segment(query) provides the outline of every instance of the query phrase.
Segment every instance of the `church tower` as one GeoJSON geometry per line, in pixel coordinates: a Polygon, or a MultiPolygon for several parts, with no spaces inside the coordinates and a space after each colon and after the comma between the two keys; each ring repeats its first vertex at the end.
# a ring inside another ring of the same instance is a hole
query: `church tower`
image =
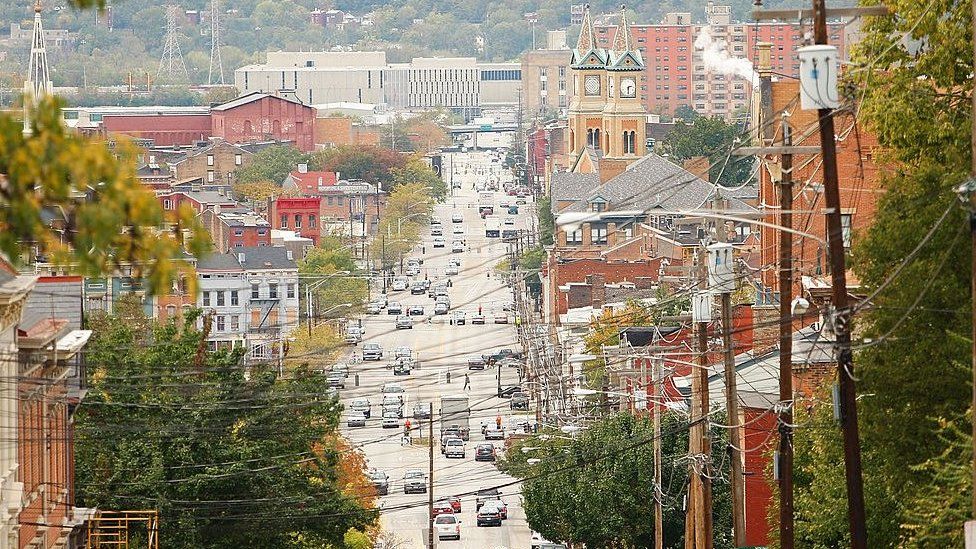
{"type": "Polygon", "coordinates": [[[602,148],[605,160],[615,162],[623,162],[625,166],[646,155],[646,111],[639,93],[640,79],[645,67],[640,51],[632,45],[630,29],[623,6],[621,6],[620,24],[617,28],[612,47],[608,52],[605,76],[605,85],[607,89],[607,99],[602,111],[603,125],[603,140],[602,148]]]}
{"type": "Polygon", "coordinates": [[[598,47],[589,8],[586,5],[579,38],[576,46],[572,53],[571,68],[573,75],[574,93],[569,109],[569,120],[570,138],[573,156],[578,156],[588,145],[600,150],[603,143],[603,113],[607,100],[606,70],[608,59],[608,51],[598,47]]]}
{"type": "Polygon", "coordinates": [[[46,53],[41,16],[41,0],[35,0],[34,11],[34,22],[28,73],[24,85],[24,121],[23,130],[25,135],[31,133],[31,111],[42,99],[53,93],[53,86],[49,76],[49,67],[46,53]]]}

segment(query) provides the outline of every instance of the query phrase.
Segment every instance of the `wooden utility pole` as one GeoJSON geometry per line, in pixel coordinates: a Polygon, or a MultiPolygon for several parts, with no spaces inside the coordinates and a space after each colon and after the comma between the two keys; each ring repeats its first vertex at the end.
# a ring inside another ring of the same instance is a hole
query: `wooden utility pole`
{"type": "Polygon", "coordinates": [[[434,516],[433,512],[434,506],[434,455],[433,422],[433,402],[431,400],[428,421],[428,435],[429,465],[428,498],[428,549],[434,548],[434,516]]]}
{"type": "MultiPolygon", "coordinates": [[[[862,466],[857,417],[853,358],[851,346],[851,312],[848,305],[844,240],[841,219],[841,210],[833,108],[819,108],[818,115],[823,163],[823,181],[825,197],[828,250],[831,268],[833,320],[838,366],[840,421],[843,435],[845,470],[851,543],[853,549],[867,549],[866,519],[863,486],[862,466]]],[[[825,0],[813,0],[815,44],[822,45],[828,44],[825,0]]]]}
{"type": "MultiPolygon", "coordinates": [[[[780,502],[780,549],[794,549],[794,513],[792,472],[793,458],[792,426],[793,422],[792,349],[792,232],[793,187],[792,182],[792,153],[781,154],[780,203],[780,223],[779,264],[780,321],[779,330],[779,410],[778,426],[780,437],[778,453],[778,483],[780,502]]],[[[782,126],[784,148],[792,146],[791,128],[784,115],[782,126]]]]}
{"type": "MultiPolygon", "coordinates": [[[[960,187],[960,197],[968,204],[972,254],[971,295],[973,312],[972,333],[972,356],[973,384],[972,409],[976,411],[976,90],[972,90],[972,96],[971,159],[971,179],[960,187]]],[[[973,492],[972,509],[972,518],[976,520],[976,419],[971,421],[974,447],[974,462],[972,466],[972,484],[971,488],[973,492]]],[[[976,0],[972,1],[973,33],[974,66],[976,66],[976,0]]]]}
{"type": "Polygon", "coordinates": [[[661,419],[663,397],[662,392],[662,378],[661,357],[653,357],[654,400],[650,402],[653,418],[653,429],[654,443],[653,447],[654,457],[654,493],[655,511],[654,515],[655,549],[664,549],[663,534],[663,521],[662,462],[661,419]]]}
{"type": "Polygon", "coordinates": [[[699,406],[700,454],[696,457],[698,473],[700,484],[701,496],[698,501],[698,528],[696,532],[696,549],[712,549],[713,545],[711,468],[710,469],[711,447],[709,424],[707,419],[709,411],[708,362],[708,322],[699,322],[698,327],[697,341],[699,354],[699,366],[697,374],[699,389],[699,406]]]}
{"type": "Polygon", "coordinates": [[[731,492],[734,542],[737,547],[745,546],[745,517],[744,480],[742,456],[742,447],[740,432],[738,398],[732,335],[731,294],[724,291],[721,295],[721,309],[723,329],[724,368],[726,407],[730,427],[729,436],[729,453],[731,464],[731,492]]]}
{"type": "Polygon", "coordinates": [[[712,500],[709,462],[711,454],[707,416],[709,411],[708,376],[708,324],[710,320],[711,295],[706,290],[707,275],[706,264],[706,250],[703,244],[695,263],[695,267],[699,283],[698,293],[693,296],[692,319],[696,334],[697,368],[691,372],[692,384],[692,396],[691,413],[692,425],[689,438],[690,478],[688,501],[686,508],[685,541],[685,549],[712,549],[712,500]]]}

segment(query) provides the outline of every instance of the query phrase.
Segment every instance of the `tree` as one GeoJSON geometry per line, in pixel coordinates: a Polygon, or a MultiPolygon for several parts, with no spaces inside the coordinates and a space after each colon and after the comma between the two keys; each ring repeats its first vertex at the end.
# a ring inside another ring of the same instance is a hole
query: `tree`
{"type": "MultiPolygon", "coordinates": [[[[627,414],[617,414],[592,424],[576,438],[570,440],[553,431],[513,442],[498,467],[524,480],[522,494],[527,521],[532,528],[550,540],[584,544],[588,547],[653,547],[654,532],[649,505],[654,499],[653,423],[649,417],[637,417],[627,414]],[[530,464],[529,459],[540,461],[530,464]]],[[[685,514],[682,509],[684,488],[687,479],[688,425],[686,419],[666,412],[662,418],[662,485],[664,489],[664,538],[666,547],[677,547],[683,544],[685,514]]],[[[728,483],[715,480],[713,487],[714,546],[721,549],[732,549],[730,495],[728,483]]],[[[724,464],[724,430],[713,427],[713,463],[724,464]]],[[[727,471],[714,471],[716,477],[727,471]]]]}
{"type": "MultiPolygon", "coordinates": [[[[317,284],[312,292],[314,315],[325,315],[327,311],[333,311],[327,316],[352,315],[360,310],[368,295],[368,282],[360,273],[350,249],[338,236],[325,236],[320,241],[319,247],[310,249],[305,258],[299,262],[299,273],[307,277],[321,277],[326,280],[317,284]]],[[[307,284],[314,284],[315,280],[309,279],[307,284]]],[[[306,296],[299,296],[303,301],[306,296]]]]}
{"type": "Polygon", "coordinates": [[[263,202],[270,198],[286,194],[280,184],[269,180],[262,180],[243,183],[235,183],[232,187],[233,192],[236,199],[245,201],[250,200],[250,201],[263,202]]]}
{"type": "Polygon", "coordinates": [[[418,117],[407,122],[406,130],[407,136],[413,145],[413,150],[423,155],[450,143],[450,139],[447,133],[438,123],[425,117],[418,117]]]}
{"type": "Polygon", "coordinates": [[[160,534],[173,548],[308,548],[341,543],[350,527],[362,529],[374,521],[378,514],[344,491],[337,481],[344,456],[334,442],[340,407],[335,399],[321,394],[325,377],[300,368],[288,379],[277,379],[273,369],[257,363],[243,368],[241,350],[207,352],[203,333],[196,329],[198,311],[183,319],[160,323],[143,318],[140,322],[106,316],[90,319],[95,332],[88,348],[88,395],[76,414],[76,486],[79,505],[109,509],[154,508],[164,516],[160,534]]]}
{"type": "Polygon", "coordinates": [[[341,146],[335,148],[327,149],[313,154],[313,162],[321,169],[340,173],[344,179],[356,179],[378,184],[385,190],[389,190],[394,182],[394,170],[405,167],[408,159],[403,155],[384,148],[371,146],[341,146]]]}
{"type": "MultiPolygon", "coordinates": [[[[940,427],[952,424],[965,433],[971,420],[970,262],[966,214],[956,203],[954,187],[967,178],[970,167],[972,68],[972,16],[969,5],[919,3],[908,0],[895,0],[885,3],[894,16],[871,19],[853,61],[866,69],[851,72],[851,90],[856,90],[858,119],[877,136],[890,170],[882,172],[883,189],[871,228],[855,235],[852,263],[866,293],[873,295],[872,304],[856,317],[856,325],[866,344],[855,345],[858,391],[865,397],[858,400],[870,537],[872,546],[941,547],[952,545],[945,532],[962,530],[965,515],[958,498],[936,499],[957,489],[971,495],[971,481],[959,481],[970,474],[971,460],[958,447],[969,442],[940,427]],[[909,49],[902,37],[932,40],[933,47],[909,49]],[[937,517],[941,524],[923,524],[937,517]]],[[[805,526],[811,539],[838,540],[830,515],[842,516],[847,512],[843,491],[831,495],[830,489],[843,483],[842,468],[811,465],[797,486],[798,516],[810,517],[805,526]]],[[[823,438],[817,430],[797,429],[797,458],[806,447],[809,462],[821,464],[840,454],[838,437],[823,438]]],[[[827,398],[818,407],[831,408],[827,398]]]]}
{"type": "Polygon", "coordinates": [[[637,302],[633,301],[627,303],[623,309],[617,310],[605,310],[595,319],[590,322],[589,331],[583,338],[587,352],[601,358],[584,362],[583,369],[592,386],[602,386],[606,378],[606,363],[603,350],[605,346],[617,346],[620,341],[619,332],[622,327],[647,325],[652,319],[650,310],[637,302]]]}
{"type": "Polygon", "coordinates": [[[696,120],[702,116],[689,105],[680,105],[675,110],[673,117],[675,121],[682,121],[686,124],[692,124],[696,120]]]}
{"type": "Polygon", "coordinates": [[[447,186],[443,179],[418,157],[412,157],[403,168],[394,168],[392,171],[394,185],[399,186],[407,184],[418,184],[427,188],[429,196],[434,199],[439,201],[444,199],[447,195],[448,191],[447,186]]]}
{"type": "Polygon", "coordinates": [[[153,291],[166,291],[183,275],[192,283],[195,279],[189,264],[181,259],[184,250],[199,256],[209,250],[209,238],[189,208],[165,213],[156,198],[139,183],[134,174],[134,150],[124,145],[117,146],[118,159],[104,143],[86,138],[68,130],[62,122],[59,100],[46,98],[32,111],[30,135],[24,135],[22,123],[8,115],[0,115],[0,229],[0,253],[18,265],[28,260],[22,254],[34,246],[41,255],[82,275],[97,276],[112,272],[122,264],[132,265],[153,291]]]}
{"type": "Polygon", "coordinates": [[[540,239],[543,245],[549,246],[553,244],[555,231],[555,221],[552,209],[551,199],[547,194],[538,198],[537,203],[537,214],[539,225],[540,239]]]}
{"type": "Polygon", "coordinates": [[[248,165],[237,171],[237,183],[246,184],[264,182],[274,182],[280,186],[288,174],[297,168],[299,163],[310,163],[310,157],[291,145],[278,145],[265,148],[256,153],[248,165]]]}
{"type": "Polygon", "coordinates": [[[435,200],[431,197],[431,188],[421,183],[402,183],[396,187],[390,195],[383,215],[378,226],[380,245],[374,245],[371,250],[374,258],[383,261],[385,267],[404,258],[420,240],[420,230],[429,223],[435,200]]]}
{"type": "Polygon", "coordinates": [[[741,130],[738,126],[727,123],[720,117],[696,116],[691,123],[678,121],[672,131],[664,138],[663,150],[679,163],[683,161],[699,157],[707,159],[709,166],[709,181],[727,186],[739,186],[751,180],[752,176],[753,162],[744,156],[729,155],[731,151],[738,142],[741,130]]]}
{"type": "Polygon", "coordinates": [[[285,366],[292,372],[299,369],[308,369],[315,372],[325,373],[335,362],[345,343],[343,338],[337,332],[334,325],[328,322],[321,322],[311,328],[305,323],[297,327],[291,334],[287,352],[285,356],[285,366]]]}

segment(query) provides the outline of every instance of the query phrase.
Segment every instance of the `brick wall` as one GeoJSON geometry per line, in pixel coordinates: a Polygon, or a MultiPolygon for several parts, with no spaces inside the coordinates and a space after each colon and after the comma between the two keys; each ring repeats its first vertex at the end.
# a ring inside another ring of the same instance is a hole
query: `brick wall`
{"type": "Polygon", "coordinates": [[[236,182],[235,175],[237,170],[250,164],[253,154],[225,142],[216,144],[208,149],[189,156],[184,160],[175,165],[176,179],[180,181],[199,177],[204,183],[226,184],[236,182]]]}
{"type": "Polygon", "coordinates": [[[225,110],[216,110],[211,113],[213,136],[220,137],[232,143],[240,143],[260,141],[272,139],[293,141],[298,149],[304,152],[314,151],[314,140],[315,112],[313,108],[275,97],[265,97],[254,101],[225,110]]]}
{"type": "Polygon", "coordinates": [[[125,135],[136,138],[151,139],[156,147],[167,147],[177,145],[191,145],[198,141],[207,139],[213,135],[211,125],[211,118],[210,114],[156,115],[149,114],[145,115],[134,115],[104,116],[102,124],[104,131],[110,135],[125,135]]]}
{"type": "Polygon", "coordinates": [[[777,416],[770,411],[752,408],[742,408],[741,412],[744,422],[742,444],[748,450],[744,455],[745,519],[746,547],[763,547],[769,544],[769,526],[767,517],[773,502],[773,482],[771,478],[771,467],[772,451],[778,445],[777,416]]]}

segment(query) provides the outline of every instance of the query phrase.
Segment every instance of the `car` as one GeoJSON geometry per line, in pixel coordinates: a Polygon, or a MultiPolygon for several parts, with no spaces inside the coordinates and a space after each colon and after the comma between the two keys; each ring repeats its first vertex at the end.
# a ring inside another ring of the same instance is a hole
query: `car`
{"type": "Polygon", "coordinates": [[[349,370],[347,365],[343,363],[337,363],[331,368],[330,373],[338,373],[342,374],[346,379],[349,375],[349,370]]]}
{"type": "Polygon", "coordinates": [[[362,341],[363,334],[361,329],[357,325],[353,325],[348,327],[346,331],[345,341],[347,344],[351,344],[355,345],[362,341]]]}
{"type": "Polygon", "coordinates": [[[413,329],[413,322],[409,315],[401,315],[397,317],[395,327],[397,329],[413,329]]]}
{"type": "Polygon", "coordinates": [[[387,296],[384,294],[378,294],[373,300],[373,301],[381,306],[381,308],[386,308],[388,301],[387,296]]]}
{"type": "Polygon", "coordinates": [[[533,531],[531,535],[530,548],[533,549],[566,549],[565,544],[559,544],[548,541],[539,533],[533,531]]]}
{"type": "Polygon", "coordinates": [[[396,412],[390,411],[384,411],[382,418],[382,428],[398,428],[400,425],[400,416],[396,412]]]}
{"type": "Polygon", "coordinates": [[[398,277],[393,280],[392,286],[392,291],[403,291],[408,288],[409,280],[405,277],[398,277]]]}
{"type": "Polygon", "coordinates": [[[514,302],[508,301],[503,304],[502,309],[503,311],[510,312],[514,312],[515,310],[515,306],[514,302]]]}
{"type": "Polygon", "coordinates": [[[407,358],[401,358],[396,361],[394,365],[393,370],[394,375],[410,375],[412,367],[413,364],[411,359],[407,358]]]}
{"type": "Polygon", "coordinates": [[[463,253],[464,251],[464,246],[462,242],[456,240],[452,242],[452,253],[463,253]]]}
{"type": "Polygon", "coordinates": [[[455,265],[448,265],[445,269],[445,275],[448,276],[455,276],[459,275],[459,267],[455,265]]]}
{"type": "Polygon", "coordinates": [[[424,315],[424,309],[423,305],[413,305],[408,308],[408,315],[413,316],[420,316],[424,315]]]}
{"type": "Polygon", "coordinates": [[[493,320],[494,324],[508,324],[508,315],[503,312],[499,312],[494,315],[493,320]]]}
{"type": "Polygon", "coordinates": [[[454,325],[464,325],[466,322],[466,313],[463,311],[453,311],[452,318],[454,325]]]}
{"type": "Polygon", "coordinates": [[[439,282],[439,283],[432,285],[428,289],[428,297],[435,298],[438,294],[442,286],[445,292],[447,291],[446,282],[439,282]]]}
{"type": "Polygon", "coordinates": [[[431,415],[431,403],[418,403],[414,405],[413,414],[412,413],[414,419],[429,419],[431,415]]]}
{"type": "Polygon", "coordinates": [[[362,359],[365,361],[369,360],[374,361],[378,361],[382,359],[384,354],[382,346],[377,343],[369,342],[371,343],[365,343],[362,347],[362,359]]]}
{"type": "Polygon", "coordinates": [[[523,368],[523,361],[518,358],[504,358],[496,362],[500,367],[523,368]]]}
{"type": "Polygon", "coordinates": [[[380,314],[382,310],[382,306],[378,303],[374,302],[371,302],[367,305],[365,310],[367,314],[376,315],[380,314]]]}
{"type": "Polygon", "coordinates": [[[367,475],[378,495],[387,495],[389,490],[389,477],[385,472],[373,469],[368,472],[367,475]]]}
{"type": "Polygon", "coordinates": [[[495,500],[489,500],[485,502],[485,505],[492,505],[496,506],[499,510],[501,515],[502,520],[507,520],[508,516],[508,512],[507,505],[503,500],[499,499],[495,500]]]}
{"type": "Polygon", "coordinates": [[[486,319],[484,315],[480,313],[478,313],[471,316],[471,325],[482,325],[486,324],[486,319]]]}
{"type": "Polygon", "coordinates": [[[398,383],[394,383],[390,382],[383,385],[381,389],[381,393],[385,395],[394,395],[401,396],[405,394],[405,390],[402,385],[398,383]]]}
{"type": "Polygon", "coordinates": [[[444,315],[448,314],[450,307],[449,305],[443,302],[435,303],[434,312],[435,315],[444,315]]]}
{"type": "Polygon", "coordinates": [[[424,262],[422,257],[411,257],[413,258],[408,258],[406,262],[408,266],[418,266],[423,264],[424,262]]]}
{"type": "Polygon", "coordinates": [[[433,295],[431,297],[437,298],[440,297],[448,297],[448,286],[444,283],[432,288],[433,295]]]}
{"type": "Polygon", "coordinates": [[[460,436],[460,432],[453,433],[449,433],[446,431],[442,433],[441,440],[441,445],[440,450],[442,454],[445,454],[448,442],[454,439],[460,441],[463,445],[463,440],[460,436]]]}
{"type": "Polygon", "coordinates": [[[527,203],[527,201],[526,197],[520,196],[516,199],[515,204],[518,205],[523,205],[527,203]]]}
{"type": "Polygon", "coordinates": [[[519,392],[513,393],[511,398],[510,405],[510,409],[514,410],[519,409],[524,410],[528,410],[530,402],[529,396],[525,393],[520,391],[519,392]]]}
{"type": "Polygon", "coordinates": [[[440,219],[436,217],[431,217],[430,221],[430,225],[442,225],[442,223],[440,219]]]}
{"type": "Polygon", "coordinates": [[[518,215],[519,213],[519,207],[516,205],[510,205],[507,209],[507,213],[510,215],[518,215]]]}
{"type": "Polygon", "coordinates": [[[515,222],[514,218],[510,217],[503,219],[503,225],[506,226],[514,226],[515,222]]]}
{"type": "Polygon", "coordinates": [[[355,411],[350,411],[347,416],[347,426],[351,428],[352,427],[365,427],[367,418],[365,414],[361,412],[355,411]]]}
{"type": "Polygon", "coordinates": [[[367,418],[371,417],[371,404],[368,398],[362,397],[357,397],[352,400],[348,406],[349,410],[357,412],[364,414],[367,418]]]}
{"type": "Polygon", "coordinates": [[[399,302],[390,302],[387,307],[387,315],[398,315],[402,314],[403,308],[402,304],[399,302]]]}
{"type": "Polygon", "coordinates": [[[495,461],[495,449],[494,444],[488,443],[477,444],[475,451],[475,461],[495,461]]]}
{"type": "Polygon", "coordinates": [[[420,266],[412,265],[406,268],[404,272],[408,276],[415,276],[419,275],[421,271],[419,267],[420,266]]]}
{"type": "Polygon", "coordinates": [[[454,212],[451,219],[453,223],[462,223],[464,219],[463,218],[463,214],[460,212],[454,212]]]}
{"type": "Polygon", "coordinates": [[[453,513],[449,514],[443,514],[439,515],[434,518],[434,525],[439,539],[451,539],[460,540],[461,536],[461,528],[460,530],[461,520],[453,513]]]}
{"type": "Polygon", "coordinates": [[[493,488],[484,488],[479,490],[476,494],[476,510],[480,509],[485,502],[492,500],[499,500],[501,496],[500,489],[492,487],[493,488]]]}
{"type": "Polygon", "coordinates": [[[435,298],[435,304],[438,304],[442,303],[448,306],[450,306],[450,300],[449,296],[445,294],[446,295],[437,295],[435,298]]]}
{"type": "Polygon", "coordinates": [[[489,364],[510,358],[517,359],[522,358],[522,353],[509,348],[497,349],[495,352],[482,355],[489,364]]]}
{"type": "Polygon", "coordinates": [[[395,395],[387,395],[383,397],[382,409],[384,414],[389,413],[395,414],[399,418],[403,418],[403,404],[402,399],[395,395]]]}
{"type": "Polygon", "coordinates": [[[447,440],[444,449],[444,455],[448,458],[457,457],[463,459],[465,456],[465,449],[463,440],[459,438],[452,438],[447,440]]]}
{"type": "Polygon", "coordinates": [[[487,426],[484,434],[485,440],[504,440],[505,434],[503,429],[499,428],[495,425],[487,426]]]}
{"type": "Polygon", "coordinates": [[[421,295],[426,293],[426,288],[422,281],[418,281],[412,283],[410,287],[410,293],[413,295],[421,295]]]}
{"type": "Polygon", "coordinates": [[[431,235],[434,236],[439,236],[443,235],[443,229],[441,225],[431,225],[431,235]]]}
{"type": "Polygon", "coordinates": [[[479,508],[477,514],[477,526],[502,526],[501,509],[495,502],[487,502],[479,508]]]}
{"type": "Polygon", "coordinates": [[[326,379],[327,386],[335,388],[345,389],[345,376],[340,373],[330,373],[326,379]]]}
{"type": "Polygon", "coordinates": [[[471,355],[466,360],[469,370],[484,370],[486,367],[486,362],[483,357],[475,355],[471,355]]]}
{"type": "Polygon", "coordinates": [[[407,346],[399,346],[394,349],[394,358],[411,357],[413,354],[413,349],[407,346]]]}
{"type": "Polygon", "coordinates": [[[426,493],[428,487],[427,478],[423,471],[415,469],[406,471],[403,477],[403,488],[404,494],[413,493],[426,493]]]}
{"type": "Polygon", "coordinates": [[[457,496],[452,496],[447,499],[455,513],[460,513],[462,509],[461,502],[461,498],[457,496]]]}
{"type": "Polygon", "coordinates": [[[440,500],[433,504],[432,512],[431,516],[435,518],[439,515],[444,514],[454,514],[455,512],[451,504],[448,500],[440,500]]]}
{"type": "Polygon", "coordinates": [[[455,235],[463,235],[465,231],[464,232],[464,227],[460,225],[455,225],[452,229],[452,234],[455,235]]]}
{"type": "Polygon", "coordinates": [[[432,247],[435,248],[442,248],[446,247],[446,243],[443,237],[437,236],[432,239],[432,247]]]}
{"type": "Polygon", "coordinates": [[[450,265],[454,265],[460,268],[461,264],[461,259],[455,256],[456,257],[450,257],[448,263],[450,265]]]}

